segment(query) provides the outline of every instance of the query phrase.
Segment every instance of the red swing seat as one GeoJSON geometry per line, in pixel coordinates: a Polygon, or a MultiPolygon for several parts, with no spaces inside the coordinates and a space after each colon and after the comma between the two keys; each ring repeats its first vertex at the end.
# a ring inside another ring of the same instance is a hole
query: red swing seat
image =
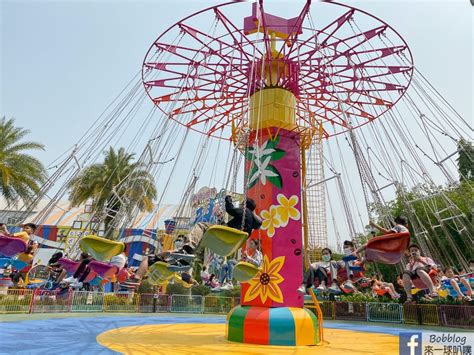
{"type": "Polygon", "coordinates": [[[372,238],[367,244],[365,253],[367,261],[384,263],[385,264],[395,264],[399,263],[409,245],[410,239],[410,235],[408,231],[403,233],[392,233],[372,238]]]}
{"type": "MultiPolygon", "coordinates": [[[[347,271],[345,266],[341,266],[338,270],[337,275],[338,281],[341,283],[348,280],[348,278],[347,271]]],[[[359,280],[361,278],[365,277],[364,272],[365,271],[354,271],[352,281],[355,282],[359,280]]],[[[354,261],[354,266],[363,266],[359,260],[354,261]]]]}
{"type": "Polygon", "coordinates": [[[383,288],[379,286],[373,286],[372,291],[378,296],[382,296],[389,292],[388,288],[383,288]]]}
{"type": "MultiPolygon", "coordinates": [[[[420,278],[416,278],[411,280],[413,285],[417,288],[421,290],[428,289],[428,285],[426,285],[420,278]]],[[[438,273],[436,269],[432,268],[428,273],[429,276],[433,282],[434,283],[435,283],[438,273]]]]}

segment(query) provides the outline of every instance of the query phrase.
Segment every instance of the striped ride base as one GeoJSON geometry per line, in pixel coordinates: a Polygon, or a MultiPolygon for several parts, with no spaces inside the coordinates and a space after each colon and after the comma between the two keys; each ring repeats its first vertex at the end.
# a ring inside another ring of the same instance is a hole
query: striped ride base
{"type": "Polygon", "coordinates": [[[274,308],[250,306],[236,306],[229,314],[227,318],[227,340],[236,342],[245,343],[269,345],[289,346],[312,345],[317,345],[320,341],[318,333],[318,321],[315,315],[309,310],[304,308],[282,307],[274,308]]]}

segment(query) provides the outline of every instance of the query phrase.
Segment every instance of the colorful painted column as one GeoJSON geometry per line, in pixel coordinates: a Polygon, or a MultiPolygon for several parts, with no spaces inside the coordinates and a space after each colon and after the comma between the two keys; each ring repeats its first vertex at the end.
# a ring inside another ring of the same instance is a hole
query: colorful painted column
{"type": "Polygon", "coordinates": [[[304,300],[302,295],[297,292],[303,278],[303,249],[301,187],[301,148],[300,135],[295,128],[295,98],[292,92],[279,88],[269,88],[255,93],[251,98],[250,115],[250,126],[252,130],[246,155],[246,173],[248,184],[248,196],[256,201],[258,214],[262,217],[263,223],[260,231],[255,231],[251,237],[260,240],[264,257],[264,261],[259,274],[247,283],[242,283],[241,306],[237,307],[229,314],[227,340],[248,343],[278,345],[314,345],[318,343],[318,320],[312,312],[303,308],[304,300]]]}
{"type": "Polygon", "coordinates": [[[255,200],[258,214],[263,218],[262,229],[253,232],[251,237],[260,240],[264,261],[257,275],[247,283],[242,283],[241,305],[234,308],[227,317],[227,340],[246,343],[290,346],[301,345],[317,345],[320,341],[317,317],[309,310],[304,308],[304,297],[296,291],[303,281],[303,258],[301,153],[308,140],[300,134],[301,130],[296,124],[296,96],[298,89],[299,68],[298,64],[286,59],[276,48],[276,38],[287,40],[298,31],[301,18],[286,19],[263,13],[262,2],[253,4],[253,15],[244,19],[244,29],[247,35],[259,31],[266,31],[268,43],[267,52],[255,64],[255,70],[259,73],[264,73],[265,85],[252,82],[253,78],[249,76],[250,86],[256,88],[250,99],[249,114],[249,126],[251,130],[245,155],[246,167],[247,195],[255,200]],[[285,88],[278,87],[279,83],[286,83],[285,88]],[[262,27],[262,17],[266,25],[262,27]]]}

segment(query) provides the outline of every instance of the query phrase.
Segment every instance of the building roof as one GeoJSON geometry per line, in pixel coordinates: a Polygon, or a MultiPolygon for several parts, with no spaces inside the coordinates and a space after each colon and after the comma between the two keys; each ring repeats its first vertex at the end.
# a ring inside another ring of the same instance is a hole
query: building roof
{"type": "MultiPolygon", "coordinates": [[[[34,211],[26,218],[25,222],[34,222],[38,224],[49,225],[72,226],[75,220],[84,219],[85,209],[85,205],[71,208],[68,201],[59,201],[51,210],[45,218],[42,217],[42,211],[48,206],[49,200],[44,198],[39,203],[34,211]]],[[[163,228],[165,220],[174,218],[179,205],[168,204],[164,204],[157,208],[155,207],[154,212],[150,213],[146,212],[139,213],[128,228],[150,229],[155,228],[163,228]]],[[[0,214],[8,212],[8,216],[20,215],[24,212],[7,206],[5,200],[0,200],[0,214]]]]}

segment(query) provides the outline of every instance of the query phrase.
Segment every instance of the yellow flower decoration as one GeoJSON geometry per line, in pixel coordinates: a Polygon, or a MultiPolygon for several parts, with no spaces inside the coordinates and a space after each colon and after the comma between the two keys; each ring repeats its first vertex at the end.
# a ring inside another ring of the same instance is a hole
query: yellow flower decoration
{"type": "Polygon", "coordinates": [[[281,223],[277,210],[277,206],[271,206],[269,210],[270,211],[264,210],[261,212],[261,216],[263,220],[261,228],[263,230],[267,230],[267,233],[268,237],[273,237],[275,233],[275,228],[276,228],[280,227],[281,223]]]}
{"type": "Polygon", "coordinates": [[[283,303],[283,295],[278,284],[284,281],[284,278],[278,273],[283,267],[285,260],[285,256],[280,256],[269,262],[267,255],[264,256],[263,266],[256,276],[249,281],[250,286],[246,292],[244,298],[244,302],[247,302],[259,297],[263,304],[266,302],[267,298],[279,303],[283,303]]]}
{"type": "Polygon", "coordinates": [[[288,223],[289,219],[298,220],[300,219],[300,211],[295,207],[299,200],[296,195],[291,196],[289,200],[282,194],[278,194],[277,199],[280,205],[276,208],[280,218],[281,227],[285,227],[288,223]]]}

